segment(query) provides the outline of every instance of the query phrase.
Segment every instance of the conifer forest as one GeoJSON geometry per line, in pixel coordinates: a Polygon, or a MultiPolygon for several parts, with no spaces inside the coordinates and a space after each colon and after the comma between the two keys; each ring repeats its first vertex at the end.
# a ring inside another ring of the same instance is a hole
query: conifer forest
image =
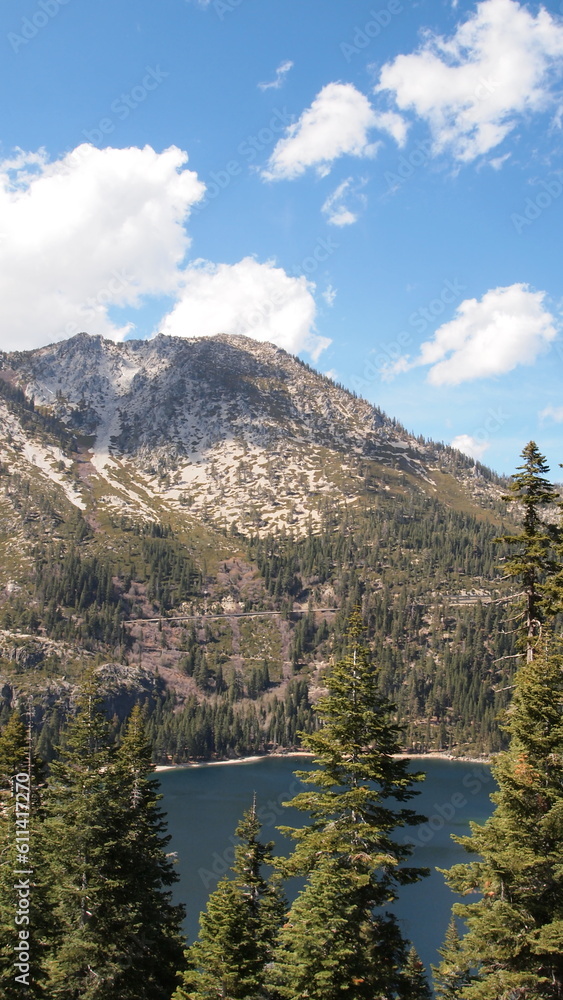
{"type": "MultiPolygon", "coordinates": [[[[190,688],[184,699],[153,686],[124,708],[99,666],[99,650],[111,647],[138,654],[141,644],[129,622],[149,606],[159,609],[154,628],[165,649],[172,631],[166,612],[192,600],[202,584],[200,569],[169,528],[120,525],[130,547],[111,564],[87,552],[88,526],[77,516],[64,539],[37,547],[34,598],[27,604],[19,597],[3,607],[4,627],[64,643],[80,638],[89,654],[72,698],[39,711],[32,687],[18,703],[3,705],[0,738],[0,976],[2,996],[78,1000],[301,1000],[429,1000],[433,995],[450,1000],[559,1000],[563,995],[563,574],[561,498],[537,445],[530,441],[503,497],[510,531],[432,507],[425,523],[403,509],[393,524],[366,514],[355,535],[327,530],[299,540],[256,537],[245,540],[279,620],[257,634],[270,639],[269,656],[256,648],[250,669],[232,670],[232,644],[257,639],[246,618],[229,627],[207,608],[194,623],[178,622],[180,669],[190,688]],[[288,856],[278,857],[263,836],[256,801],[249,803],[236,828],[235,862],[209,897],[196,941],[186,942],[181,929],[186,905],[173,902],[175,870],[154,767],[157,761],[182,762],[268,752],[281,747],[306,749],[313,757],[313,770],[295,772],[304,784],[290,804],[303,815],[301,827],[279,827],[294,844],[288,856]],[[388,907],[405,886],[424,881],[429,871],[411,863],[412,847],[396,833],[425,823],[415,804],[423,772],[409,770],[405,751],[467,749],[489,755],[497,786],[491,818],[460,839],[468,860],[443,873],[452,890],[469,901],[457,902],[431,978],[388,907]],[[452,572],[495,577],[502,566],[502,596],[455,606],[424,603],[437,580],[452,572]],[[316,615],[312,597],[330,586],[338,611],[316,615]],[[282,634],[288,641],[290,671],[284,679],[274,652],[282,634]],[[306,612],[295,617],[291,603],[307,587],[311,596],[306,612]],[[383,578],[377,591],[367,585],[372,570],[383,578]],[[297,878],[301,889],[288,895],[286,881],[297,878]],[[143,581],[142,602],[131,581],[143,581]],[[327,664],[317,663],[328,647],[327,664]]],[[[249,597],[247,615],[257,609],[249,597]]]]}

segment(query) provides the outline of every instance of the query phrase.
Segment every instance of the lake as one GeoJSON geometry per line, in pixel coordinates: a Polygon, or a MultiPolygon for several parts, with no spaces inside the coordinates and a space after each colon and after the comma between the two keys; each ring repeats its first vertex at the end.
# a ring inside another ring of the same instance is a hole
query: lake
{"type": "MultiPolygon", "coordinates": [[[[230,868],[233,858],[234,830],[245,809],[249,808],[256,792],[258,813],[263,824],[262,839],[276,841],[276,854],[286,854],[291,846],[275,829],[277,824],[302,825],[307,815],[282,807],[281,803],[289,799],[302,788],[293,773],[296,769],[308,770],[312,765],[310,758],[266,757],[257,761],[176,769],[158,773],[163,797],[162,806],[168,817],[168,828],[172,838],[169,849],[177,853],[180,879],[174,898],[186,904],[188,912],[185,928],[191,943],[197,935],[199,913],[220,876],[230,868]]],[[[441,946],[455,897],[435,868],[447,868],[471,857],[451,839],[451,834],[462,835],[468,833],[470,820],[482,822],[491,814],[493,807],[489,797],[496,787],[487,765],[453,761],[425,760],[412,761],[412,770],[423,770],[428,777],[420,786],[421,794],[407,804],[429,818],[423,826],[398,831],[399,842],[406,836],[415,841],[412,858],[415,864],[432,868],[432,875],[415,885],[404,887],[395,908],[404,933],[414,944],[427,967],[439,959],[436,949],[441,946]]]]}

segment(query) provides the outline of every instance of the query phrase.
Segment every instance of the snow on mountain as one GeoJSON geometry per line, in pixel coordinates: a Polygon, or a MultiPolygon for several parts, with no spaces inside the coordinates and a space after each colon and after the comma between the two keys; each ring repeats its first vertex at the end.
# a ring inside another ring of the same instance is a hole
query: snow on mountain
{"type": "MultiPolygon", "coordinates": [[[[0,377],[23,389],[27,398],[57,416],[75,436],[83,460],[81,488],[70,486],[57,463],[68,463],[68,458],[29,441],[23,443],[24,455],[63,488],[69,501],[80,507],[96,479],[103,486],[101,501],[125,510],[139,510],[149,517],[156,506],[225,527],[234,524],[243,529],[263,532],[277,527],[303,531],[318,524],[328,508],[353,503],[364,487],[365,476],[386,468],[406,475],[427,491],[435,491],[436,447],[420,443],[368,402],[359,399],[276,346],[236,336],[188,339],[160,335],[149,341],[112,342],[82,334],[71,339],[30,352],[17,352],[0,356],[0,377]]],[[[459,457],[459,471],[466,479],[472,478],[473,462],[459,457]]]]}

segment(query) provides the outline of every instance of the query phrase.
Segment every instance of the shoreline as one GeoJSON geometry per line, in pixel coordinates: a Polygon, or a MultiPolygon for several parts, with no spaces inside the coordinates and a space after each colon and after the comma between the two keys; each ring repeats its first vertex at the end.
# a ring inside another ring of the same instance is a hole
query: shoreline
{"type": "MultiPolygon", "coordinates": [[[[246,757],[196,762],[189,762],[180,764],[156,765],[154,769],[155,773],[173,770],[187,769],[217,766],[254,763],[264,759],[279,758],[298,758],[303,757],[312,758],[315,754],[305,751],[291,751],[286,753],[273,753],[257,755],[246,757]]],[[[422,753],[409,753],[405,751],[394,755],[392,759],[429,760],[433,759],[484,765],[490,765],[493,757],[485,755],[480,757],[458,756],[442,751],[422,753]]]]}

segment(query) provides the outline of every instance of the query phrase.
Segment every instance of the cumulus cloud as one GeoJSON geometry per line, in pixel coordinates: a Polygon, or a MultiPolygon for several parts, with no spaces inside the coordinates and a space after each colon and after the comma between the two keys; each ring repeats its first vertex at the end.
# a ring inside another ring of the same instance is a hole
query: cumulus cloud
{"type": "Polygon", "coordinates": [[[315,333],[315,285],[303,277],[290,277],[281,267],[247,258],[233,265],[198,262],[186,265],[186,255],[191,243],[185,227],[192,206],[203,197],[205,187],[195,173],[186,169],[187,154],[174,146],[158,154],[151,148],[101,149],[85,144],[51,164],[45,153],[17,152],[0,164],[0,292],[3,306],[0,333],[0,348],[8,350],[33,348],[68,337],[82,330],[120,341],[135,331],[133,322],[114,323],[111,309],[129,307],[132,317],[152,297],[170,296],[174,304],[160,326],[162,332],[183,336],[203,336],[221,332],[245,334],[259,340],[269,340],[295,353],[305,349],[315,358],[331,342],[315,333]]]}
{"type": "Polygon", "coordinates": [[[160,332],[176,336],[194,337],[214,335],[220,333],[245,335],[260,341],[269,341],[293,353],[305,350],[316,360],[331,341],[314,333],[316,305],[313,293],[316,287],[304,277],[292,277],[272,262],[260,263],[250,256],[233,265],[196,261],[184,271],[179,300],[160,326],[160,332]]]}
{"type": "Polygon", "coordinates": [[[133,327],[116,325],[110,317],[111,306],[137,308],[146,296],[176,293],[180,267],[190,243],[184,225],[192,205],[201,198],[205,189],[195,173],[186,169],[187,154],[173,146],[159,154],[151,148],[101,149],[85,144],[51,164],[44,153],[19,153],[0,164],[0,293],[3,303],[0,343],[5,350],[28,349],[68,337],[84,329],[120,341],[133,327]]]}
{"type": "Polygon", "coordinates": [[[314,166],[320,176],[327,176],[335,159],[345,155],[360,157],[373,157],[379,145],[369,142],[369,132],[377,125],[377,117],[367,97],[350,84],[330,83],[321,90],[309,108],[304,111],[299,120],[288,127],[286,136],[277,143],[262,176],[267,180],[295,179],[314,166]]]}
{"type": "Polygon", "coordinates": [[[280,89],[283,84],[288,73],[293,67],[293,61],[288,60],[283,62],[277,67],[274,80],[266,83],[259,83],[258,86],[260,90],[265,91],[269,89],[280,89]]]}
{"type": "Polygon", "coordinates": [[[563,422],[563,406],[554,407],[551,403],[538,414],[542,420],[550,419],[557,423],[563,422]]]}
{"type": "Polygon", "coordinates": [[[402,148],[406,143],[409,124],[404,117],[392,111],[375,111],[375,125],[380,131],[387,132],[394,139],[398,146],[402,148]]]}
{"type": "Polygon", "coordinates": [[[434,385],[457,385],[467,381],[504,374],[519,365],[531,365],[558,335],[554,318],[544,305],[546,293],[542,291],[533,292],[525,283],[518,283],[490,290],[480,299],[465,299],[457,309],[455,318],[438,329],[432,340],[422,343],[419,356],[413,362],[407,357],[399,358],[387,374],[397,374],[419,366],[429,366],[428,381],[434,385]]]}
{"type": "Polygon", "coordinates": [[[563,53],[563,24],[541,6],[536,15],[515,0],[483,0],[466,20],[460,23],[452,37],[446,38],[428,33],[417,52],[400,55],[382,67],[376,91],[389,96],[400,112],[412,112],[428,124],[432,132],[435,152],[451,151],[459,162],[468,162],[497,147],[525,116],[554,108],[561,79],[561,57],[563,53]]]}
{"type": "Polygon", "coordinates": [[[479,461],[490,446],[488,442],[479,441],[470,435],[466,434],[462,434],[455,437],[451,442],[451,447],[461,452],[474,460],[479,461]]]}

